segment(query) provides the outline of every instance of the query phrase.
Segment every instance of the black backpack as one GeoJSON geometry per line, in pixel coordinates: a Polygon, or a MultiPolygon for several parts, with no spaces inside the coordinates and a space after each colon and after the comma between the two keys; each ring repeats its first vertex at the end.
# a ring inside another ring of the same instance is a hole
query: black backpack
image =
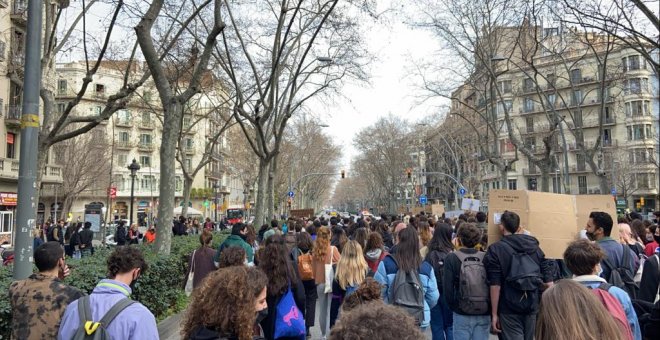
{"type": "Polygon", "coordinates": [[[427,262],[433,267],[439,293],[442,294],[444,265],[444,262],[449,253],[436,250],[433,250],[428,253],[425,259],[426,263],[427,262]]]}
{"type": "Polygon", "coordinates": [[[626,245],[622,245],[623,251],[622,255],[621,266],[617,267],[613,264],[611,260],[606,258],[602,261],[610,270],[609,277],[605,279],[610,284],[626,291],[631,299],[635,299],[639,288],[634,281],[634,273],[628,266],[630,259],[629,247],[626,245]]]}
{"type": "Polygon", "coordinates": [[[125,298],[119,301],[102,317],[100,321],[93,321],[91,310],[89,299],[90,301],[90,296],[84,296],[78,300],[78,310],[80,321],[80,325],[72,339],[75,340],[96,340],[113,339],[107,332],[107,328],[112,322],[123,310],[137,302],[127,298],[125,298]]]}
{"type": "MultiPolygon", "coordinates": [[[[390,293],[389,300],[391,304],[402,308],[410,315],[414,318],[417,325],[421,325],[424,320],[424,310],[425,302],[424,295],[424,290],[420,280],[418,270],[406,271],[408,272],[399,269],[396,273],[393,283],[390,289],[390,293]]],[[[389,256],[394,260],[395,264],[396,262],[393,256],[389,256]]],[[[399,267],[397,262],[397,268],[399,267]]]]}
{"type": "Polygon", "coordinates": [[[541,271],[540,264],[535,261],[531,253],[518,251],[504,238],[501,240],[512,250],[511,255],[511,261],[508,269],[504,287],[503,298],[507,305],[514,313],[525,314],[533,312],[539,301],[539,290],[543,282],[541,271]]]}

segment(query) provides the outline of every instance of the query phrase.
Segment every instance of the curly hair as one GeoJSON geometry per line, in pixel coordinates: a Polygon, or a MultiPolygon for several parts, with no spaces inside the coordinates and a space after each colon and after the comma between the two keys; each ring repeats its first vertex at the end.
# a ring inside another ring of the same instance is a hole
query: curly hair
{"type": "Polygon", "coordinates": [[[321,262],[325,261],[325,257],[327,252],[330,245],[330,241],[331,235],[330,229],[327,227],[321,227],[317,229],[317,237],[314,244],[313,251],[313,256],[316,260],[321,262]]]}
{"type": "Polygon", "coordinates": [[[241,266],[245,264],[246,254],[245,250],[241,247],[230,247],[223,249],[220,255],[218,268],[224,268],[234,266],[241,266]]]}
{"type": "Polygon", "coordinates": [[[189,307],[183,320],[181,334],[183,339],[188,339],[192,337],[198,328],[203,327],[214,330],[225,336],[235,335],[239,340],[252,340],[253,326],[256,320],[255,301],[267,284],[267,277],[262,271],[253,267],[235,266],[217,270],[210,273],[202,283],[201,287],[193,292],[189,307]]]}
{"type": "Polygon", "coordinates": [[[127,273],[133,269],[138,268],[141,270],[141,274],[144,274],[148,270],[148,265],[141,251],[137,247],[129,246],[118,246],[115,250],[108,258],[107,260],[108,278],[113,279],[119,274],[127,273]]]}
{"type": "Polygon", "coordinates": [[[350,295],[345,298],[342,304],[342,312],[346,312],[353,309],[362,304],[370,302],[374,302],[378,301],[382,303],[381,286],[375,279],[368,277],[359,286],[354,293],[350,295]]]}
{"type": "Polygon", "coordinates": [[[397,307],[376,302],[371,302],[359,306],[345,313],[341,313],[340,317],[332,329],[329,338],[331,340],[341,340],[345,339],[358,340],[383,339],[412,340],[424,339],[425,337],[416,324],[412,317],[403,310],[397,307]]]}
{"type": "Polygon", "coordinates": [[[383,249],[384,247],[384,243],[381,235],[377,232],[373,232],[369,234],[366,245],[364,249],[365,253],[371,250],[378,249],[383,249]]]}
{"type": "Polygon", "coordinates": [[[289,256],[289,253],[283,236],[276,234],[267,239],[263,250],[260,254],[259,262],[258,266],[264,271],[268,278],[268,296],[276,296],[284,294],[289,287],[290,282],[292,286],[298,279],[289,256]]]}
{"type": "Polygon", "coordinates": [[[432,232],[431,234],[430,226],[428,222],[420,222],[419,221],[418,226],[420,241],[422,246],[428,246],[429,243],[433,236],[432,232]]]}

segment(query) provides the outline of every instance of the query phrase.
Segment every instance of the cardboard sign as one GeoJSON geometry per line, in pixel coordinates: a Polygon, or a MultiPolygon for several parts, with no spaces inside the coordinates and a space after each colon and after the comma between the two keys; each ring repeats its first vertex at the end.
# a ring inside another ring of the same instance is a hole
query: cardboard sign
{"type": "Polygon", "coordinates": [[[479,211],[480,205],[480,201],[475,199],[465,198],[464,197],[461,204],[461,208],[462,210],[471,211],[479,211]]]}
{"type": "Polygon", "coordinates": [[[440,204],[432,204],[431,207],[431,211],[433,215],[441,216],[445,211],[444,205],[440,204]]]}
{"type": "Polygon", "coordinates": [[[291,217],[302,218],[304,217],[309,218],[313,218],[314,213],[314,209],[299,209],[295,210],[290,210],[290,215],[291,217]]]}
{"type": "MultiPolygon", "coordinates": [[[[541,247],[547,258],[562,258],[565,249],[569,243],[578,238],[579,232],[585,228],[589,214],[593,211],[603,211],[609,213],[613,219],[616,218],[615,203],[610,195],[568,195],[529,191],[491,190],[489,194],[489,221],[488,232],[490,245],[501,238],[498,223],[502,213],[506,210],[516,212],[520,217],[521,225],[525,230],[538,239],[541,247]]],[[[615,223],[611,235],[613,239],[618,239],[618,230],[615,223]]]]}
{"type": "Polygon", "coordinates": [[[452,211],[449,211],[445,212],[445,218],[452,218],[460,216],[460,215],[465,213],[464,212],[463,210],[456,210],[452,211]]]}

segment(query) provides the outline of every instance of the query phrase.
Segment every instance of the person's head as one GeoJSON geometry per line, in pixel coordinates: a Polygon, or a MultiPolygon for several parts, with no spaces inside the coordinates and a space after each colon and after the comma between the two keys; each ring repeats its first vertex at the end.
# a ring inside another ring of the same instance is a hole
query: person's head
{"type": "MultiPolygon", "coordinates": [[[[520,218],[517,213],[509,211],[504,211],[501,216],[500,221],[500,231],[504,234],[514,234],[518,232],[520,228],[520,218]]],[[[458,224],[456,228],[459,228],[458,224]]]]}
{"type": "Polygon", "coordinates": [[[331,217],[330,220],[330,224],[332,227],[337,226],[338,222],[337,218],[335,217],[331,217]]]}
{"type": "Polygon", "coordinates": [[[424,339],[425,337],[416,324],[414,319],[402,309],[397,307],[377,302],[368,302],[360,305],[345,313],[341,313],[340,317],[330,333],[329,340],[342,340],[346,339],[357,340],[386,339],[414,340],[419,339],[424,339]]]}
{"type": "Polygon", "coordinates": [[[396,235],[399,240],[396,252],[394,256],[400,269],[405,271],[418,270],[422,261],[420,253],[420,246],[418,233],[414,228],[410,227],[402,230],[396,235]]]}
{"type": "Polygon", "coordinates": [[[247,224],[246,227],[245,240],[248,244],[252,245],[255,243],[257,236],[256,232],[255,232],[254,228],[251,224],[247,224]]]}
{"type": "Polygon", "coordinates": [[[64,250],[58,241],[50,241],[44,243],[35,249],[34,254],[34,261],[37,268],[40,272],[50,272],[61,268],[62,270],[65,266],[64,250]]]}
{"type": "Polygon", "coordinates": [[[242,266],[247,262],[247,258],[245,250],[241,247],[235,246],[233,247],[227,247],[223,249],[220,255],[218,265],[219,268],[224,268],[234,266],[242,266]]]}
{"type": "Polygon", "coordinates": [[[467,222],[468,216],[465,214],[460,214],[458,217],[458,219],[464,222],[467,222]]]}
{"type": "Polygon", "coordinates": [[[275,219],[274,219],[270,221],[271,228],[276,229],[280,228],[279,227],[279,222],[275,219]]]}
{"type": "Polygon", "coordinates": [[[378,302],[382,303],[381,286],[374,278],[367,277],[357,288],[353,293],[345,297],[341,307],[343,313],[353,309],[360,305],[372,302],[378,302]]]}
{"type": "Polygon", "coordinates": [[[373,232],[368,235],[367,242],[365,248],[365,253],[372,250],[377,249],[383,250],[384,248],[384,243],[381,235],[377,232],[373,232]]]}
{"type": "Polygon", "coordinates": [[[181,216],[183,215],[179,216],[179,222],[182,223],[187,223],[187,219],[183,216],[181,216]]]}
{"type": "Polygon", "coordinates": [[[406,223],[401,222],[397,224],[396,224],[394,228],[394,239],[395,243],[398,243],[399,241],[398,235],[400,232],[408,227],[406,223]]]}
{"type": "Polygon", "coordinates": [[[148,269],[148,265],[141,252],[138,248],[129,246],[120,246],[115,249],[107,259],[108,278],[122,282],[129,285],[138,279],[148,269]]]}
{"type": "Polygon", "coordinates": [[[619,235],[619,241],[624,244],[627,244],[633,240],[632,236],[631,227],[626,223],[620,223],[619,225],[618,223],[619,235]]]}
{"type": "Polygon", "coordinates": [[[482,223],[486,222],[487,216],[485,212],[480,211],[478,212],[477,212],[475,217],[476,217],[477,222],[482,223]]]}
{"type": "Polygon", "coordinates": [[[134,224],[131,224],[131,228],[133,231],[137,231],[138,229],[138,225],[136,223],[132,223],[134,224]]]}
{"type": "Polygon", "coordinates": [[[420,221],[418,224],[418,229],[420,236],[420,240],[422,248],[423,247],[428,245],[433,235],[432,235],[429,223],[425,221],[420,221]]]}
{"type": "Polygon", "coordinates": [[[643,218],[641,214],[637,212],[634,211],[629,214],[629,219],[631,223],[635,220],[643,220],[643,218]]]}
{"type": "Polygon", "coordinates": [[[328,248],[330,244],[331,233],[328,227],[323,226],[317,230],[316,239],[314,243],[313,255],[317,260],[324,261],[326,253],[328,252],[328,248]]]}
{"type": "MultiPolygon", "coordinates": [[[[660,244],[660,228],[656,225],[654,224],[649,227],[649,232],[652,236],[656,243],[660,244]]],[[[648,236],[647,239],[648,241],[648,236]]]]}
{"type": "Polygon", "coordinates": [[[85,222],[84,225],[84,229],[91,229],[92,225],[92,223],[88,221],[89,222],[85,222]]]}
{"type": "Polygon", "coordinates": [[[575,276],[585,275],[589,275],[597,273],[601,262],[605,256],[605,254],[601,247],[597,244],[584,239],[580,239],[570,243],[564,252],[563,257],[567,267],[575,276]]]}
{"type": "Polygon", "coordinates": [[[312,250],[313,248],[314,243],[312,239],[310,234],[301,232],[296,235],[296,246],[302,250],[307,251],[312,250]]]}
{"type": "Polygon", "coordinates": [[[466,223],[461,224],[460,228],[457,231],[457,238],[460,245],[467,248],[472,248],[476,247],[479,243],[481,238],[482,231],[473,223],[466,222],[466,223]]]}
{"type": "Polygon", "coordinates": [[[360,284],[365,279],[368,268],[368,266],[364,257],[363,250],[359,243],[354,240],[351,240],[346,243],[343,248],[340,259],[337,265],[336,274],[336,278],[341,288],[345,290],[346,288],[360,284]]]}
{"type": "Polygon", "coordinates": [[[575,281],[563,279],[557,282],[542,294],[541,301],[536,323],[535,340],[592,340],[605,339],[620,340],[624,338],[620,330],[603,304],[599,301],[598,297],[583,285],[575,281]]]}
{"type": "Polygon", "coordinates": [[[368,229],[363,227],[362,228],[358,228],[355,232],[354,236],[354,240],[358,242],[363,249],[366,248],[366,245],[368,237],[368,229]]]}
{"type": "Polygon", "coordinates": [[[317,220],[314,220],[313,222],[313,226],[317,229],[321,227],[321,221],[317,220]]]}
{"type": "Polygon", "coordinates": [[[434,233],[432,238],[428,245],[429,251],[433,251],[433,250],[445,252],[450,252],[453,250],[452,237],[453,231],[450,225],[442,222],[438,222],[435,226],[434,233]]]}
{"type": "Polygon", "coordinates": [[[247,233],[247,225],[244,224],[239,222],[240,223],[236,223],[232,226],[232,230],[231,234],[234,235],[245,236],[247,233]]]}
{"type": "Polygon", "coordinates": [[[203,246],[209,246],[211,243],[213,238],[213,234],[208,230],[203,230],[199,237],[200,243],[203,246]]]}
{"type": "Polygon", "coordinates": [[[182,323],[183,327],[181,333],[185,339],[189,339],[200,326],[215,330],[220,333],[234,336],[240,340],[251,340],[254,325],[259,312],[267,309],[266,295],[267,277],[260,269],[253,267],[236,266],[219,269],[210,273],[199,288],[194,291],[186,314],[182,323]]]}
{"type": "Polygon", "coordinates": [[[605,237],[609,237],[611,233],[613,225],[613,221],[611,216],[605,212],[599,212],[595,211],[590,213],[589,218],[587,224],[585,228],[587,237],[592,241],[601,239],[605,237]]]}
{"type": "Polygon", "coordinates": [[[634,220],[631,225],[631,236],[632,240],[639,242],[643,242],[645,239],[647,231],[647,227],[645,225],[644,221],[638,220],[634,220]]]}
{"type": "Polygon", "coordinates": [[[289,252],[283,236],[277,234],[268,238],[265,242],[264,248],[259,257],[259,266],[268,277],[268,295],[273,296],[284,294],[288,288],[290,283],[293,285],[297,280],[297,276],[289,257],[289,252]]]}

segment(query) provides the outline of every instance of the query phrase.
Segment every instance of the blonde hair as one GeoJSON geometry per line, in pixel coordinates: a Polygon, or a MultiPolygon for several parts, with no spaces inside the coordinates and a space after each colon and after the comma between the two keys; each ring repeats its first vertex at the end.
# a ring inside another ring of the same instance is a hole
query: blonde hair
{"type": "Polygon", "coordinates": [[[360,285],[365,280],[368,268],[366,261],[363,254],[362,248],[358,242],[351,240],[346,243],[343,249],[340,260],[337,265],[336,278],[341,288],[345,290],[347,287],[360,285]]]}
{"type": "Polygon", "coordinates": [[[613,318],[598,299],[595,294],[581,284],[571,280],[565,279],[559,281],[543,293],[537,319],[535,335],[535,340],[598,340],[602,339],[615,340],[623,340],[624,336],[613,318]]]}

